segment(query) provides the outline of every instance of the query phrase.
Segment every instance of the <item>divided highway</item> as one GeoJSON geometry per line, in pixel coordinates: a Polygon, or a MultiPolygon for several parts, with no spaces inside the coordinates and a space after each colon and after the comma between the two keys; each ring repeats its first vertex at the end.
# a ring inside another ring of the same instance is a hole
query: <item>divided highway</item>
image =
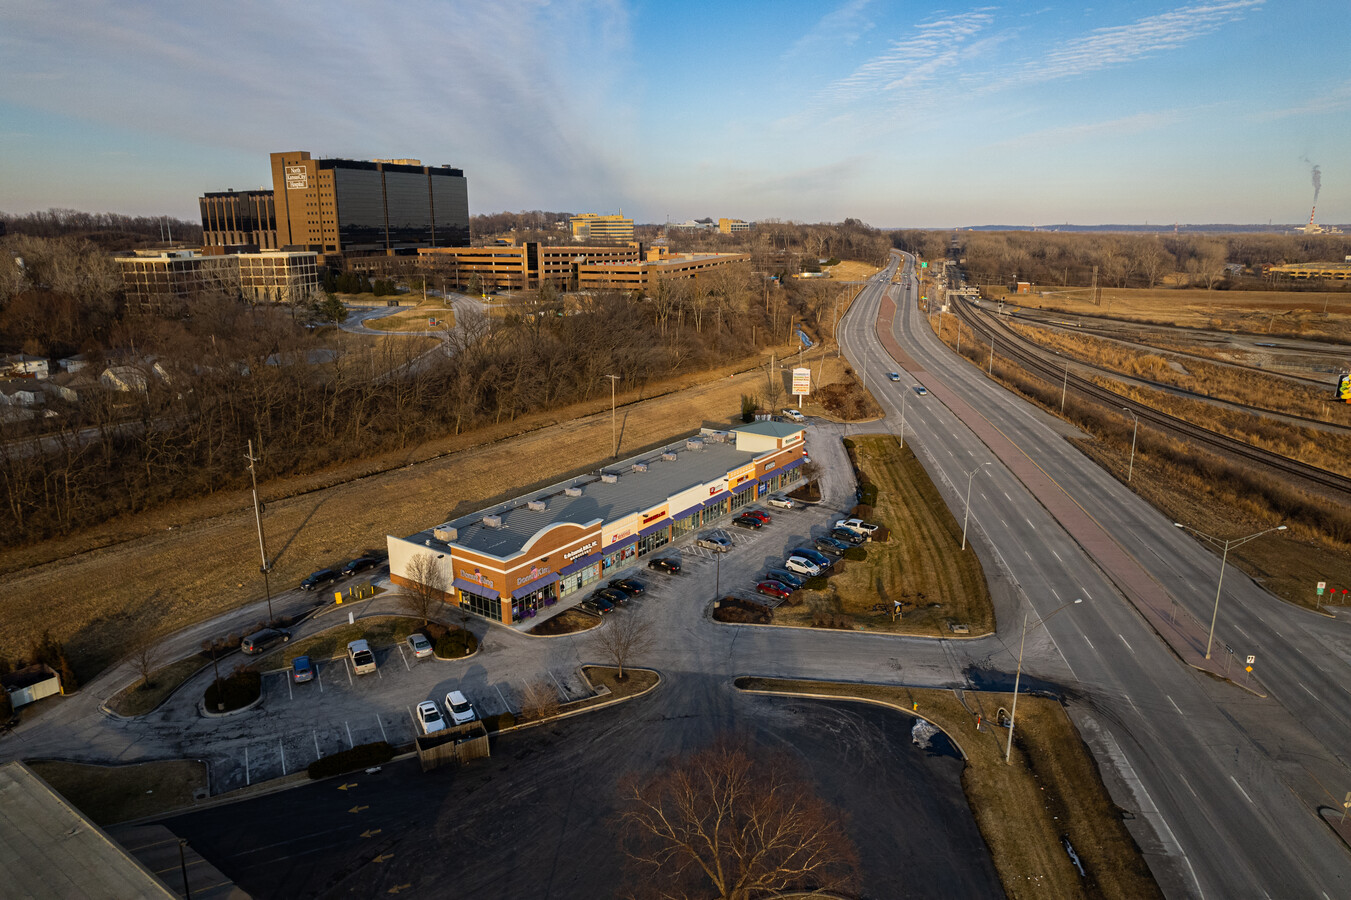
{"type": "MultiPolygon", "coordinates": [[[[1016,646],[1024,611],[1035,620],[1082,596],[1084,601],[1029,633],[1027,671],[1066,686],[1071,711],[1121,806],[1140,816],[1131,827],[1169,896],[1346,896],[1351,889],[1351,860],[1343,843],[1317,818],[1317,805],[1338,805],[1351,780],[1344,753],[1351,735],[1351,696],[1343,686],[1351,653],[1348,624],[1284,605],[1235,571],[1228,572],[1217,638],[1257,658],[1256,668],[1272,699],[1263,699],[1188,668],[1169,650],[1088,554],[933,391],[949,389],[961,396],[1054,480],[1184,607],[1208,621],[1219,561],[1066,442],[1071,429],[994,384],[937,340],[917,312],[913,259],[897,254],[905,275],[892,290],[898,309],[892,335],[913,364],[907,372],[885,352],[874,329],[892,268],[863,290],[844,320],[841,338],[845,352],[888,412],[886,422],[855,429],[900,431],[903,414],[906,438],[960,519],[970,478],[972,532],[995,591],[1002,643],[1016,646]],[[903,372],[899,385],[885,379],[889,371],[903,372]],[[931,388],[928,397],[913,393],[915,383],[931,388]]],[[[979,672],[985,642],[947,644],[979,672]]]]}

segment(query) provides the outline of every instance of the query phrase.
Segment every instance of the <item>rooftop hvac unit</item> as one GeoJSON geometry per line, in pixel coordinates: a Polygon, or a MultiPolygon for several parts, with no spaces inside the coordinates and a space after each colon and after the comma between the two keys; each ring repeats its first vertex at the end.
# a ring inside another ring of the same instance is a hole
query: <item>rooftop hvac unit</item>
{"type": "Polygon", "coordinates": [[[455,541],[458,536],[458,529],[447,523],[436,527],[433,532],[436,539],[443,542],[447,542],[455,541]]]}
{"type": "Polygon", "coordinates": [[[694,451],[702,450],[705,446],[704,440],[696,438],[697,439],[692,439],[686,442],[686,449],[694,451]]]}
{"type": "Polygon", "coordinates": [[[632,471],[636,473],[644,473],[648,471],[648,464],[640,462],[632,464],[632,471]]]}
{"type": "Polygon", "coordinates": [[[729,436],[729,433],[725,431],[712,431],[707,436],[708,440],[719,443],[726,442],[729,436]]]}
{"type": "Polygon", "coordinates": [[[534,511],[545,511],[546,505],[544,500],[537,499],[535,500],[528,501],[527,506],[528,509],[534,511]]]}
{"type": "Polygon", "coordinates": [[[575,498],[577,497],[581,497],[583,492],[581,487],[572,486],[565,488],[564,492],[566,496],[575,498]]]}
{"type": "Polygon", "coordinates": [[[500,515],[489,515],[483,517],[482,522],[485,527],[492,528],[502,528],[502,519],[500,515]]]}
{"type": "Polygon", "coordinates": [[[608,484],[615,484],[618,480],[618,474],[608,473],[602,473],[601,478],[602,482],[608,484]]]}
{"type": "Polygon", "coordinates": [[[664,461],[675,461],[677,457],[676,453],[668,451],[662,453],[661,458],[664,461]]]}

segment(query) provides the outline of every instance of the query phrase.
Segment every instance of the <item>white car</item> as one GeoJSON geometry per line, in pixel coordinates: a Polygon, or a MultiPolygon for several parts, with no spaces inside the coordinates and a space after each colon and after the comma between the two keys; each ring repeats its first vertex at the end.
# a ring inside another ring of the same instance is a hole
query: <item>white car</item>
{"type": "Polygon", "coordinates": [[[418,704],[417,713],[419,724],[424,734],[428,735],[445,730],[447,726],[445,720],[434,701],[423,701],[418,704]]]}
{"type": "Polygon", "coordinates": [[[816,576],[820,574],[820,567],[813,562],[803,557],[795,556],[789,556],[783,566],[791,572],[798,574],[803,574],[809,576],[816,576]]]}
{"type": "Polygon", "coordinates": [[[477,717],[474,707],[460,691],[451,691],[446,695],[445,707],[454,725],[460,725],[474,721],[477,717]]]}
{"type": "Polygon", "coordinates": [[[773,495],[766,500],[767,504],[778,508],[787,509],[793,509],[795,505],[793,499],[780,495],[773,495]]]}
{"type": "Polygon", "coordinates": [[[433,646],[426,636],[419,633],[413,633],[408,636],[406,640],[409,647],[415,658],[424,658],[433,655],[433,646]]]}
{"type": "Polygon", "coordinates": [[[837,521],[833,527],[837,528],[841,528],[871,537],[878,527],[876,524],[866,522],[860,519],[854,518],[837,521]]]}
{"type": "Polygon", "coordinates": [[[791,408],[785,408],[781,410],[781,415],[796,423],[802,423],[806,421],[806,417],[799,410],[791,408]]]}

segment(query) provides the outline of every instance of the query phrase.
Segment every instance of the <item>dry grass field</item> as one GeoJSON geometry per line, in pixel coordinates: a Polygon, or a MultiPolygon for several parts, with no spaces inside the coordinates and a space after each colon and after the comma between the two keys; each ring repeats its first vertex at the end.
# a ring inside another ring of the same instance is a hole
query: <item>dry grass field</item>
{"type": "Polygon", "coordinates": [[[829,280],[838,281],[862,281],[881,270],[877,267],[863,262],[846,260],[827,269],[829,280]]]}
{"type": "Polygon", "coordinates": [[[890,529],[888,541],[861,544],[868,556],[864,562],[845,560],[842,572],[829,578],[827,591],[800,591],[801,605],[783,605],[774,610],[774,624],[805,626],[825,624],[872,631],[951,637],[951,624],[965,625],[971,635],[983,634],[994,630],[993,610],[982,567],[972,547],[960,551],[961,528],[909,447],[901,448],[893,435],[866,435],[853,438],[858,467],[877,485],[878,493],[871,519],[890,529]],[[893,621],[891,610],[895,600],[902,602],[902,618],[893,621]]]}
{"type": "MultiPolygon", "coordinates": [[[[71,537],[0,552],[0,572],[6,576],[5,616],[0,617],[0,654],[18,657],[45,628],[64,643],[83,682],[123,655],[133,633],[162,634],[263,598],[249,492],[231,491],[89,526],[71,537]]],[[[268,508],[264,519],[270,555],[275,557],[272,590],[290,588],[311,571],[360,555],[365,548],[384,548],[386,534],[404,535],[449,518],[453,510],[469,511],[535,483],[547,483],[599,465],[611,453],[610,398],[599,393],[593,400],[393,453],[261,485],[268,508]]],[[[740,412],[740,396],[760,392],[766,370],[737,371],[762,360],[741,360],[721,370],[650,385],[640,393],[619,396],[621,456],[687,434],[709,420],[729,425],[740,412]]]]}
{"type": "Polygon", "coordinates": [[[1009,708],[1011,694],[963,692],[881,685],[743,678],[736,683],[742,689],[794,694],[800,693],[870,700],[905,710],[914,709],[954,739],[966,755],[962,785],[1006,893],[1013,900],[1094,897],[1140,900],[1163,897],[1101,779],[1098,769],[1072,722],[1056,700],[1020,695],[1010,765],[1002,762],[1007,729],[987,725],[999,708],[1009,708]],[[1059,840],[1066,834],[1084,866],[1086,877],[1079,877],[1059,840]],[[977,730],[977,715],[987,723],[977,730]]]}
{"type": "Polygon", "coordinates": [[[365,326],[374,330],[394,332],[417,331],[435,331],[454,327],[455,317],[453,308],[448,307],[441,298],[435,297],[411,307],[402,307],[399,312],[366,321],[365,326]],[[430,323],[435,319],[435,324],[430,323]]]}

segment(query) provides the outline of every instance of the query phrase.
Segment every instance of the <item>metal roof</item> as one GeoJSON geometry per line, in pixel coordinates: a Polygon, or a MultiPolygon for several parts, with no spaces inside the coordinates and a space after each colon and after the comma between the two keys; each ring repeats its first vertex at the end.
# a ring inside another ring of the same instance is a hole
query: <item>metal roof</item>
{"type": "Polygon", "coordinates": [[[770,420],[762,420],[738,427],[735,431],[737,432],[777,438],[786,438],[798,433],[805,431],[805,426],[786,422],[777,422],[770,420]]]}
{"type": "MultiPolygon", "coordinates": [[[[690,438],[703,437],[703,449],[688,449],[686,439],[610,465],[600,471],[618,476],[609,484],[597,473],[571,479],[458,518],[445,524],[458,530],[456,539],[448,544],[503,559],[520,551],[537,533],[553,525],[568,523],[582,526],[615,521],[653,507],[690,488],[713,481],[771,451],[737,451],[734,433],[728,433],[725,442],[714,441],[709,430],[690,438]],[[486,516],[500,516],[501,525],[493,528],[483,523],[486,516]],[[543,500],[543,510],[530,510],[529,501],[543,500]],[[564,492],[571,487],[581,488],[581,496],[571,497],[564,492]],[[634,471],[634,463],[646,463],[647,471],[634,471]],[[675,455],[673,461],[662,457],[667,453],[675,455]]],[[[432,528],[408,538],[415,543],[435,540],[432,528]]],[[[669,511],[677,515],[685,510],[673,510],[669,511]]]]}

